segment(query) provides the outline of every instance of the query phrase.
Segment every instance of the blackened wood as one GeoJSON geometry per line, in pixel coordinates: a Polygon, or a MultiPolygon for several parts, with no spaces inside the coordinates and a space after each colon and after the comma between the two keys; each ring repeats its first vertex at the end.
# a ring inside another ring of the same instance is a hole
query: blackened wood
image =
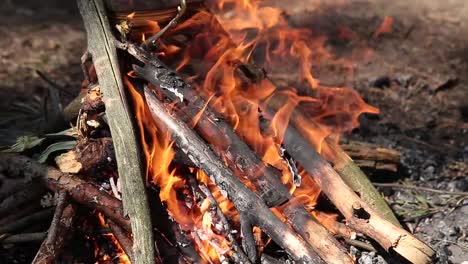
{"type": "Polygon", "coordinates": [[[56,240],[57,232],[58,234],[58,229],[64,210],[68,203],[67,192],[63,190],[58,191],[57,199],[57,203],[55,209],[54,215],[52,220],[51,223],[46,240],[46,244],[48,241],[49,245],[51,242],[56,240]]]}
{"type": "Polygon", "coordinates": [[[103,0],[78,0],[78,6],[86,29],[88,41],[88,50],[91,54],[98,78],[100,88],[104,96],[103,100],[106,108],[106,113],[114,144],[119,176],[121,180],[123,205],[125,212],[130,218],[134,239],[134,244],[133,248],[135,263],[155,264],[155,249],[146,188],[146,184],[140,157],[138,141],[132,121],[133,117],[128,106],[120,68],[111,28],[103,0]]]}
{"type": "Polygon", "coordinates": [[[24,185],[22,190],[18,190],[17,192],[12,194],[0,203],[0,217],[8,216],[12,211],[16,210],[20,207],[32,201],[37,200],[44,194],[46,190],[40,182],[41,181],[35,181],[25,185],[24,185]]]}
{"type": "Polygon", "coordinates": [[[278,245],[282,247],[297,261],[301,263],[323,263],[322,261],[307,243],[287,226],[276,217],[258,196],[246,187],[221,161],[205,142],[204,142],[184,123],[180,120],[176,119],[163,105],[157,98],[152,91],[146,88],[145,95],[149,108],[156,123],[162,124],[170,131],[175,142],[192,160],[196,165],[204,171],[221,190],[222,194],[232,201],[239,211],[244,211],[253,221],[258,226],[268,234],[278,245]]]}

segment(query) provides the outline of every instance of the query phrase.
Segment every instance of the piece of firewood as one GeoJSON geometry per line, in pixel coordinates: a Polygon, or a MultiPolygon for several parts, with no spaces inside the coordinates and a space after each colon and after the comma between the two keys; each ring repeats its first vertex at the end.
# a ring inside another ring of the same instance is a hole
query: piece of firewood
{"type": "Polygon", "coordinates": [[[184,123],[173,116],[156,97],[151,90],[145,87],[145,96],[152,115],[157,124],[163,124],[171,133],[175,143],[187,154],[191,157],[192,161],[207,174],[220,189],[223,194],[233,202],[238,211],[244,211],[252,220],[254,224],[258,226],[268,234],[278,245],[282,247],[297,261],[303,263],[323,263],[322,261],[306,242],[286,225],[277,218],[257,195],[250,190],[237,178],[205,143],[184,123]]]}
{"type": "Polygon", "coordinates": [[[7,167],[3,168],[7,174],[11,170],[23,170],[25,174],[33,174],[42,179],[47,188],[55,192],[62,190],[66,191],[72,200],[88,207],[102,212],[107,217],[111,219],[122,227],[128,231],[131,231],[130,221],[125,216],[122,207],[122,202],[117,199],[95,185],[84,181],[72,175],[60,171],[54,168],[46,166],[37,162],[37,161],[22,155],[0,154],[0,160],[4,161],[7,164],[14,164],[14,167],[7,167]]]}
{"type": "Polygon", "coordinates": [[[339,144],[342,150],[353,159],[356,164],[361,168],[371,169],[376,171],[380,171],[397,172],[400,164],[401,153],[393,149],[383,147],[367,143],[355,141],[348,141],[339,144]]]}
{"type": "Polygon", "coordinates": [[[34,224],[40,221],[42,221],[46,219],[51,217],[53,215],[54,209],[52,208],[47,208],[42,210],[26,216],[13,222],[0,227],[0,235],[7,233],[17,232],[34,224]]]}
{"type": "Polygon", "coordinates": [[[18,191],[18,192],[14,193],[8,197],[0,203],[0,218],[5,217],[18,208],[24,205],[40,198],[46,191],[39,181],[35,181],[28,184],[24,186],[23,185],[24,189],[18,191]]]}
{"type": "Polygon", "coordinates": [[[121,228],[118,224],[116,224],[110,220],[107,221],[109,227],[122,248],[128,256],[132,263],[133,263],[134,259],[132,250],[133,242],[126,231],[121,228]]]}
{"type": "Polygon", "coordinates": [[[45,238],[47,234],[44,232],[37,232],[33,233],[25,233],[12,235],[5,237],[7,238],[0,239],[0,243],[5,244],[25,243],[28,243],[37,241],[37,242],[41,241],[45,238]]]}
{"type": "MultiPolygon", "coordinates": [[[[235,133],[230,125],[215,114],[207,104],[187,83],[155,57],[149,54],[145,54],[142,50],[127,44],[131,54],[145,63],[145,68],[134,66],[135,73],[158,87],[166,88],[161,90],[169,97],[176,106],[174,110],[179,118],[189,124],[196,116],[198,119],[195,128],[200,134],[227,163],[229,167],[238,177],[249,179],[255,186],[264,200],[270,205],[272,197],[286,197],[289,201],[291,197],[288,191],[279,181],[278,170],[264,163],[235,133]],[[156,75],[165,76],[168,78],[155,78],[156,75]],[[184,98],[184,102],[180,102],[179,94],[184,98]],[[170,92],[171,90],[177,93],[170,92]]],[[[296,205],[293,210],[299,210],[301,215],[308,220],[307,235],[302,236],[325,261],[335,263],[353,263],[352,259],[347,255],[346,251],[334,237],[321,225],[314,220],[307,212],[303,206],[299,209],[296,205]]],[[[300,223],[296,223],[295,227],[300,229],[300,223]]]]}
{"type": "Polygon", "coordinates": [[[142,166],[138,143],[132,121],[133,116],[128,106],[116,50],[113,39],[112,30],[106,12],[103,0],[77,0],[79,8],[87,34],[88,44],[88,50],[91,54],[99,82],[99,87],[104,95],[103,99],[106,109],[106,113],[114,144],[118,170],[122,185],[122,197],[125,214],[130,217],[134,239],[133,251],[135,263],[155,264],[155,246],[146,189],[146,184],[142,166]]]}

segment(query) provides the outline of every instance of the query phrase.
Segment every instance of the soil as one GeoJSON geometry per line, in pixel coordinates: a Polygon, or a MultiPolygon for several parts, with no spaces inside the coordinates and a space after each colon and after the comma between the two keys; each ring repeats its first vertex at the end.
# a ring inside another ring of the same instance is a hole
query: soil
{"type": "MultiPolygon", "coordinates": [[[[350,1],[338,0],[325,3],[317,0],[299,0],[277,1],[279,5],[286,3],[285,10],[290,16],[291,23],[312,27],[319,34],[328,35],[327,47],[339,56],[350,57],[351,52],[364,47],[373,55],[353,59],[353,77],[343,73],[345,69],[333,65],[321,64],[314,68],[314,74],[324,84],[336,86],[350,86],[359,91],[366,102],[380,108],[381,115],[362,115],[361,127],[345,137],[373,143],[399,150],[402,154],[401,168],[398,174],[388,175],[371,175],[373,182],[403,182],[408,185],[427,187],[439,190],[468,192],[468,146],[468,51],[468,7],[464,0],[428,1],[350,1]],[[391,32],[373,35],[386,16],[394,18],[391,32]],[[358,37],[343,40],[337,36],[344,25],[358,37]]],[[[72,100],[81,85],[80,57],[86,47],[85,36],[74,1],[47,0],[43,1],[7,1],[0,3],[0,32],[3,37],[0,41],[0,145],[11,144],[18,135],[40,133],[44,131],[42,105],[49,86],[34,71],[39,70],[46,73],[64,89],[60,92],[63,105],[72,100]],[[28,104],[33,109],[24,109],[28,104]]],[[[468,260],[468,201],[465,197],[394,188],[381,188],[407,229],[432,246],[438,253],[437,263],[461,263],[468,260]]],[[[385,263],[383,258],[352,248],[360,263],[385,263]]]]}

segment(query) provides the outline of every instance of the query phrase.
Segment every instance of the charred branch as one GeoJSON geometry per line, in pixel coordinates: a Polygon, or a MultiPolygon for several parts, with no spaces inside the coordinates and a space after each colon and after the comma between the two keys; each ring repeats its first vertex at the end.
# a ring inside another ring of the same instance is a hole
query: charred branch
{"type": "Polygon", "coordinates": [[[0,234],[10,233],[15,232],[21,231],[22,229],[41,221],[43,221],[49,218],[53,215],[54,209],[52,208],[47,208],[24,217],[14,222],[8,224],[4,226],[0,227],[0,234]]]}
{"type": "Polygon", "coordinates": [[[225,166],[208,146],[184,123],[178,120],[170,113],[150,90],[146,87],[145,95],[147,102],[153,117],[157,123],[162,124],[170,131],[175,142],[192,160],[198,167],[205,171],[221,190],[224,195],[232,201],[238,210],[246,212],[253,221],[257,225],[269,235],[276,243],[282,247],[298,262],[311,263],[323,263],[320,259],[307,243],[298,236],[285,224],[276,217],[256,194],[251,191],[237,179],[229,169],[225,166]]]}
{"type": "Polygon", "coordinates": [[[143,68],[134,65],[135,72],[144,79],[161,88],[164,93],[174,102],[178,102],[177,113],[178,117],[187,123],[192,122],[197,115],[199,118],[195,125],[195,129],[213,148],[228,164],[241,179],[247,179],[254,184],[258,190],[259,194],[269,206],[276,206],[281,204],[288,200],[290,196],[286,188],[279,179],[280,173],[275,169],[269,165],[265,165],[240,137],[236,135],[230,125],[221,118],[217,117],[214,113],[189,85],[163,64],[156,58],[148,54],[143,54],[143,50],[134,50],[139,54],[137,58],[142,58],[148,64],[143,68]]]}
{"type": "Polygon", "coordinates": [[[5,244],[25,243],[38,241],[37,242],[41,241],[45,238],[47,234],[44,232],[37,232],[35,233],[26,233],[11,235],[7,237],[2,240],[0,240],[0,243],[5,244]]]}
{"type": "MultiPolygon", "coordinates": [[[[280,173],[274,168],[266,164],[244,143],[227,122],[217,116],[204,99],[199,96],[186,82],[175,73],[169,69],[157,58],[130,44],[126,44],[121,47],[126,49],[136,58],[145,63],[145,68],[134,66],[134,70],[137,74],[157,87],[174,103],[178,106],[175,110],[178,118],[188,123],[193,123],[193,119],[197,116],[198,120],[195,125],[195,129],[227,163],[230,169],[241,179],[248,179],[256,188],[264,201],[270,206],[277,205],[291,198],[289,192],[279,180],[280,173]],[[179,98],[183,98],[182,103],[179,98]]],[[[345,250],[333,236],[321,225],[314,220],[307,212],[304,207],[294,209],[302,211],[302,215],[308,218],[309,227],[314,230],[310,236],[304,238],[324,260],[339,263],[352,263],[352,259],[347,255],[345,250]]]]}

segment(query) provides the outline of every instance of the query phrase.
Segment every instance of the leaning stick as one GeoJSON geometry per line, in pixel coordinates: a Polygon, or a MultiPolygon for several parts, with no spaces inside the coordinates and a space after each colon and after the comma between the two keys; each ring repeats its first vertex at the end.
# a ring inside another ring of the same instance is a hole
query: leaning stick
{"type": "Polygon", "coordinates": [[[313,147],[293,126],[289,125],[286,130],[283,141],[283,144],[290,155],[311,175],[313,175],[315,180],[322,190],[344,216],[350,226],[378,242],[384,248],[388,250],[393,250],[413,263],[419,264],[430,263],[435,253],[433,250],[408,232],[386,220],[377,213],[358,196],[342,179],[329,163],[318,154],[313,147]]]}
{"type": "Polygon", "coordinates": [[[125,212],[130,218],[134,239],[133,252],[136,263],[155,264],[155,245],[146,190],[146,185],[140,156],[138,143],[132,121],[132,115],[126,101],[125,93],[116,50],[113,40],[112,30],[107,17],[103,0],[77,0],[79,9],[82,16],[88,39],[88,51],[91,53],[99,82],[100,88],[104,95],[103,100],[105,104],[107,117],[114,144],[119,176],[122,183],[122,193],[123,205],[125,212]]]}
{"type": "Polygon", "coordinates": [[[151,90],[145,87],[145,96],[154,120],[158,123],[163,125],[170,131],[175,142],[183,152],[187,154],[198,167],[205,171],[221,190],[224,195],[233,202],[237,209],[241,211],[245,211],[253,221],[257,225],[269,235],[278,245],[282,247],[297,261],[301,263],[323,263],[322,261],[305,241],[297,235],[285,224],[279,220],[261,200],[260,197],[247,188],[219,159],[206,143],[201,140],[187,125],[173,116],[156,97],[151,90]]]}

